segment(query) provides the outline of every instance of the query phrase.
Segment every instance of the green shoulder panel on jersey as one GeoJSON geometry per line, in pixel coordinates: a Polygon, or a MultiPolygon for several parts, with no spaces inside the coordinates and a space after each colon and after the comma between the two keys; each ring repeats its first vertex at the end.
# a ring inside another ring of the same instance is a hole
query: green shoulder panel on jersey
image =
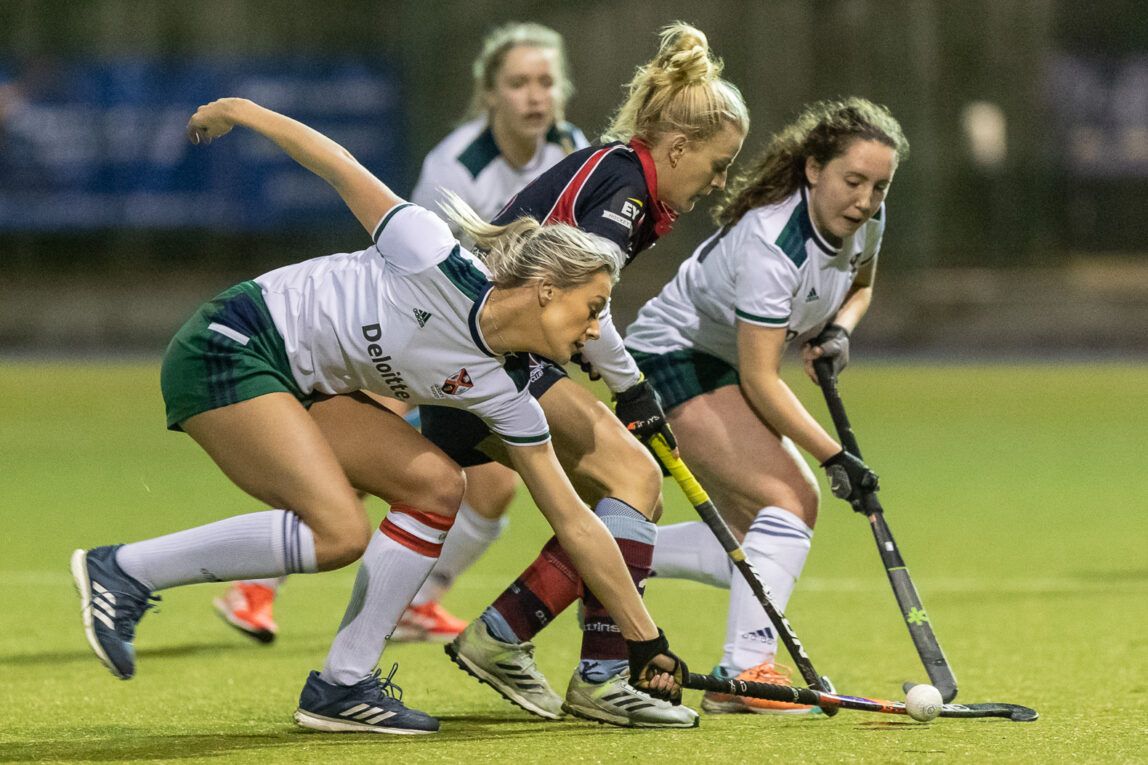
{"type": "Polygon", "coordinates": [[[787,324],[790,317],[779,318],[763,317],[752,314],[735,308],[735,314],[737,317],[752,323],[756,323],[777,326],[782,326],[787,324]]]}
{"type": "Polygon", "coordinates": [[[477,177],[489,164],[500,156],[500,151],[493,137],[491,129],[487,127],[460,153],[457,159],[467,170],[473,178],[477,177]]]}
{"type": "Polygon", "coordinates": [[[513,354],[508,355],[503,367],[515,385],[517,390],[521,391],[525,389],[529,382],[530,372],[530,360],[528,354],[513,354]]]}
{"type": "Polygon", "coordinates": [[[405,208],[415,206],[411,202],[404,202],[394,206],[386,213],[377,226],[372,235],[372,241],[377,244],[379,238],[385,227],[397,212],[405,208]]]}
{"type": "Polygon", "coordinates": [[[812,226],[808,211],[808,202],[803,199],[795,208],[784,228],[775,241],[776,244],[799,269],[807,258],[805,242],[813,236],[812,226]]]}
{"type": "Polygon", "coordinates": [[[457,243],[448,257],[438,264],[439,268],[457,288],[473,301],[478,299],[488,282],[486,275],[461,255],[460,248],[457,243]]]}

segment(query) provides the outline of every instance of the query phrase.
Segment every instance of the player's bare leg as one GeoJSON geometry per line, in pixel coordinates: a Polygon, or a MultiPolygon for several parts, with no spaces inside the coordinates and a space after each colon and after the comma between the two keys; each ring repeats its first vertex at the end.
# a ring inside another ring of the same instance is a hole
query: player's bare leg
{"type": "Polygon", "coordinates": [[[238,487],[273,507],[291,508],[240,515],[202,526],[127,545],[75,551],[72,561],[73,574],[81,593],[86,632],[96,654],[115,675],[126,679],[134,674],[134,627],[146,610],[153,591],[191,583],[281,575],[293,571],[311,572],[339,567],[359,557],[369,537],[362,505],[348,482],[329,443],[298,401],[288,393],[271,393],[198,414],[180,423],[238,487]]]}
{"type": "Polygon", "coordinates": [[[372,669],[381,658],[387,636],[436,561],[462,495],[464,480],[459,467],[394,413],[366,395],[354,394],[323,399],[312,406],[312,415],[322,430],[332,438],[341,466],[355,488],[378,496],[390,504],[390,511],[373,535],[358,572],[348,609],[321,672],[312,672],[303,690],[294,720],[304,727],[327,731],[353,730],[400,733],[423,733],[437,730],[437,721],[401,706],[392,681],[394,670],[385,679],[372,669]],[[381,710],[365,717],[351,710],[381,710]]]}
{"type": "MultiPolygon", "coordinates": [[[[727,386],[693,398],[672,409],[668,418],[678,439],[682,458],[711,494],[778,607],[784,611],[808,553],[819,500],[815,478],[791,442],[781,438],[756,416],[738,386],[727,386]]],[[[740,576],[726,581],[731,591],[724,654],[715,674],[774,684],[789,684],[789,668],[776,663],[777,639],[774,628],[740,576]]],[[[698,545],[697,540],[711,537],[703,523],[693,522],[662,528],[654,565],[659,576],[674,575],[708,581],[719,561],[701,561],[699,548],[724,557],[724,551],[698,545]],[[696,576],[686,570],[697,567],[696,576]]],[[[711,712],[808,713],[809,706],[709,693],[703,700],[703,709],[711,712]]]]}
{"type": "MultiPolygon", "coordinates": [[[[555,538],[550,540],[534,563],[447,650],[458,665],[496,689],[513,702],[543,717],[557,717],[557,697],[534,665],[532,637],[580,595],[584,596],[582,659],[569,684],[562,709],[587,718],[618,725],[649,727],[691,727],[697,724],[696,712],[648,697],[627,684],[627,648],[613,622],[592,593],[584,592],[576,570],[555,538]],[[499,666],[514,667],[513,671],[500,671],[499,666]]],[[[562,378],[540,397],[553,436],[556,453],[582,498],[589,503],[616,538],[640,593],[648,575],[656,532],[653,522],[661,513],[661,473],[651,455],[625,429],[611,410],[576,383],[562,378]]]]}

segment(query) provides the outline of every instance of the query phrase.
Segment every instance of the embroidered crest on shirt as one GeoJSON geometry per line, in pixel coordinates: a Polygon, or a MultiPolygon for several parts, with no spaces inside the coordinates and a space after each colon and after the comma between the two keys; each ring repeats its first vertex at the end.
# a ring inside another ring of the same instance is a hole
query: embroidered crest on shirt
{"type": "Polygon", "coordinates": [[[432,316],[432,314],[419,308],[414,308],[413,313],[420,328],[425,327],[426,323],[432,316]]]}
{"type": "Polygon", "coordinates": [[[442,386],[441,390],[448,395],[458,395],[473,387],[473,383],[466,369],[462,368],[458,372],[447,379],[442,386]]]}

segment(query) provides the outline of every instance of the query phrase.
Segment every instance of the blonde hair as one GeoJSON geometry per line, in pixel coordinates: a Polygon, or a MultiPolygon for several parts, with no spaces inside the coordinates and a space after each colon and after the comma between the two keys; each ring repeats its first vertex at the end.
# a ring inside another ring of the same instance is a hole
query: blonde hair
{"type": "Polygon", "coordinates": [[[547,279],[560,289],[567,289],[584,284],[600,271],[605,270],[616,284],[622,267],[621,255],[614,245],[604,238],[561,223],[545,225],[526,215],[502,226],[487,223],[454,192],[445,191],[445,200],[438,202],[444,213],[475,241],[480,255],[492,274],[492,280],[498,287],[509,288],[540,279],[547,279]]]}
{"type": "Polygon", "coordinates": [[[473,88],[471,103],[466,114],[466,119],[474,119],[487,113],[486,97],[495,87],[498,75],[510,50],[519,46],[531,46],[556,51],[556,70],[554,76],[558,91],[554,109],[557,122],[564,119],[564,106],[575,91],[568,74],[569,66],[563,38],[558,32],[537,23],[510,22],[493,29],[484,38],[481,51],[472,64],[473,88]]]}
{"type": "Polygon", "coordinates": [[[909,144],[900,125],[887,108],[859,97],[819,101],[806,106],[796,120],[772,136],[762,155],[730,184],[723,199],[714,212],[715,221],[720,225],[733,225],[750,209],[778,203],[792,194],[806,182],[806,160],[811,157],[822,166],[845,153],[854,140],[874,140],[886,145],[895,150],[899,162],[908,158],[909,144]]]}
{"type": "Polygon", "coordinates": [[[749,114],[743,98],[736,86],[721,78],[723,62],[711,54],[705,33],[683,22],[676,22],[661,29],[659,50],[653,60],[638,68],[628,87],[628,97],[616,112],[601,140],[627,142],[636,137],[651,145],[666,133],[681,132],[691,141],[705,141],[720,132],[726,124],[733,124],[743,136],[749,130],[749,114]]]}

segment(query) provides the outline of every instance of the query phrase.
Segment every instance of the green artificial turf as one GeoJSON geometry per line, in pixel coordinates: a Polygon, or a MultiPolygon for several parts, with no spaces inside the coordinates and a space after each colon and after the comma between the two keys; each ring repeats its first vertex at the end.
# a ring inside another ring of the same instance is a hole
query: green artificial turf
{"type": "MultiPolygon", "coordinates": [[[[320,667],[350,590],[354,569],[289,580],[276,606],[281,639],[265,647],[236,634],[213,614],[211,601],[222,585],[201,585],[164,592],[161,606],[139,625],[137,678],[118,682],[97,662],[85,642],[67,563],[71,549],[142,539],[259,507],[227,481],[188,437],[164,430],[157,363],[55,364],[7,360],[0,364],[0,615],[0,761],[195,761],[608,762],[943,762],[1144,761],[1148,745],[1148,489],[1142,445],[1148,425],[1148,366],[1108,364],[956,366],[858,363],[841,378],[841,390],[866,459],[880,473],[885,513],[960,683],[959,702],[1001,701],[1034,706],[1042,715],[1036,723],[942,719],[923,725],[899,716],[844,711],[831,720],[703,715],[700,729],[673,732],[625,730],[581,722],[536,720],[464,675],[434,645],[398,645],[387,650],[408,703],[442,718],[442,731],[433,737],[311,733],[294,727],[290,718],[308,670],[320,667]]],[[[824,502],[811,554],[788,613],[815,664],[844,693],[900,700],[902,681],[926,679],[895,604],[865,520],[831,497],[824,502]]],[[[703,585],[654,580],[646,593],[651,612],[694,671],[707,670],[721,656],[726,594],[703,585]]],[[[522,490],[505,537],[456,585],[444,603],[459,616],[472,618],[532,559],[549,532],[522,490]]],[[[561,694],[578,656],[575,616],[568,612],[538,637],[538,663],[561,694]]],[[[675,485],[666,483],[666,523],[695,519],[675,485]]],[[[817,389],[791,369],[786,376],[809,407],[827,423],[817,389]]],[[[701,694],[690,691],[685,702],[697,708],[701,694]]]]}

